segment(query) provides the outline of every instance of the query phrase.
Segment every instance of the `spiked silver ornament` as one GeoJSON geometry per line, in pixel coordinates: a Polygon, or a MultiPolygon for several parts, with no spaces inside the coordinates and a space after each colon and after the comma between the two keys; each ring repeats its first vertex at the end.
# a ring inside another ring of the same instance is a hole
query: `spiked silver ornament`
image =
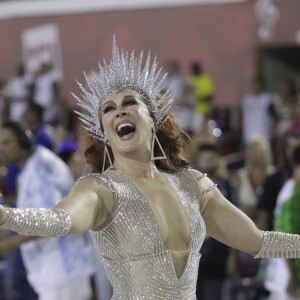
{"type": "Polygon", "coordinates": [[[101,127],[101,116],[102,102],[106,96],[118,93],[127,90],[132,90],[138,93],[154,117],[156,131],[164,121],[167,113],[173,101],[173,98],[168,91],[162,93],[163,88],[162,83],[166,76],[166,74],[160,79],[161,68],[156,72],[157,64],[157,60],[155,56],[151,67],[150,54],[150,50],[142,69],[143,59],[143,52],[140,53],[139,57],[135,58],[133,50],[129,58],[128,52],[120,51],[117,46],[116,40],[114,35],[112,49],[112,59],[108,65],[104,59],[102,66],[99,62],[99,70],[96,74],[93,70],[91,75],[84,74],[87,84],[89,90],[85,89],[81,83],[77,82],[82,92],[82,99],[73,94],[76,99],[78,104],[84,111],[74,111],[79,115],[79,119],[83,122],[83,128],[90,132],[96,138],[104,142],[104,134],[101,127]]]}

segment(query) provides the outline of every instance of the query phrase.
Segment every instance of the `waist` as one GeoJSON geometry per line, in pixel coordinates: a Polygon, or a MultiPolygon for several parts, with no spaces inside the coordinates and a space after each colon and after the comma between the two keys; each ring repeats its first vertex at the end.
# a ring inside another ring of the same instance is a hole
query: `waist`
{"type": "Polygon", "coordinates": [[[187,295],[183,296],[183,295],[174,294],[172,297],[168,297],[168,295],[164,295],[160,298],[157,297],[157,295],[152,296],[154,297],[145,296],[141,294],[131,295],[133,294],[119,295],[114,294],[112,298],[112,300],[159,300],[157,299],[166,300],[197,300],[196,295],[197,294],[189,295],[191,296],[187,295]]]}

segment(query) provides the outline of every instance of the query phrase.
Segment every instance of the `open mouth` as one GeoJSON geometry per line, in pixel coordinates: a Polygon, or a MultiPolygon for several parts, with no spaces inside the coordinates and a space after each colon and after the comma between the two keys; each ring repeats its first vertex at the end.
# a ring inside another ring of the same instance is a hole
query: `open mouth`
{"type": "Polygon", "coordinates": [[[118,125],[117,129],[117,133],[120,138],[121,136],[121,138],[126,136],[130,134],[135,132],[136,130],[135,125],[134,125],[130,123],[123,123],[119,125],[118,125]]]}

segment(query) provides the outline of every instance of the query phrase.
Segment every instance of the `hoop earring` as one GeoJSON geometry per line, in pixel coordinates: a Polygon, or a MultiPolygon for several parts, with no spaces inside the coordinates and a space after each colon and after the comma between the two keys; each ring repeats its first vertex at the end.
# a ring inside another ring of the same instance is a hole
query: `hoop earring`
{"type": "Polygon", "coordinates": [[[151,151],[151,160],[163,160],[167,159],[166,155],[157,137],[155,130],[153,130],[152,142],[151,151]],[[160,156],[155,156],[154,151],[155,142],[157,143],[159,148],[162,155],[160,156]]]}
{"type": "Polygon", "coordinates": [[[104,171],[109,170],[111,169],[113,165],[112,162],[109,152],[107,148],[107,144],[108,143],[104,142],[105,145],[104,150],[104,156],[102,169],[102,173],[104,173],[104,171]],[[105,169],[106,160],[106,156],[108,157],[109,165],[109,167],[105,169]]]}

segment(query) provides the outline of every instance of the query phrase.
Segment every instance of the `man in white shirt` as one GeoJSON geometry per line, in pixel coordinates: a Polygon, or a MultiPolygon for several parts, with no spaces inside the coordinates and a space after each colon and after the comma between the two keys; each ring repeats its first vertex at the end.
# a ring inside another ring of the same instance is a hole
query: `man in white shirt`
{"type": "Polygon", "coordinates": [[[273,95],[264,91],[264,84],[263,79],[259,75],[253,79],[252,85],[252,91],[244,96],[241,103],[242,114],[243,124],[243,140],[246,145],[257,138],[261,138],[265,140],[270,142],[273,136],[274,130],[274,118],[276,114],[275,110],[275,106],[274,99],[273,95]]]}

